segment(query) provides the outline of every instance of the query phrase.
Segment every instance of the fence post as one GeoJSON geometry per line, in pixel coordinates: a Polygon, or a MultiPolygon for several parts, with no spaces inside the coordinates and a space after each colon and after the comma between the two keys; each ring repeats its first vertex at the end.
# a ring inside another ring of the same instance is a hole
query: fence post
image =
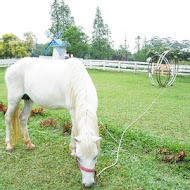
{"type": "Polygon", "coordinates": [[[174,65],[172,63],[171,68],[171,72],[172,76],[173,76],[175,72],[174,71],[174,65]]]}
{"type": "Polygon", "coordinates": [[[103,70],[105,70],[105,66],[106,62],[104,60],[103,65],[103,70]]]}
{"type": "Polygon", "coordinates": [[[120,72],[121,62],[118,62],[118,72],[120,72]]]}
{"type": "Polygon", "coordinates": [[[137,73],[137,62],[135,61],[134,73],[137,73]]]}
{"type": "Polygon", "coordinates": [[[152,63],[152,76],[154,73],[154,67],[155,67],[154,63],[152,63]]]}
{"type": "Polygon", "coordinates": [[[90,59],[90,69],[92,69],[92,61],[90,59]]]}

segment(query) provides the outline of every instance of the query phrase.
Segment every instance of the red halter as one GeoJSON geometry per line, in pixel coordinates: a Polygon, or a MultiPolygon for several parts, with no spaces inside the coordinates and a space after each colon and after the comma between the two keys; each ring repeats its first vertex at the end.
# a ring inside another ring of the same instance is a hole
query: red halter
{"type": "Polygon", "coordinates": [[[78,167],[82,170],[86,172],[96,172],[96,171],[95,167],[94,169],[89,169],[84,167],[80,165],[75,155],[75,160],[76,162],[78,167]]]}

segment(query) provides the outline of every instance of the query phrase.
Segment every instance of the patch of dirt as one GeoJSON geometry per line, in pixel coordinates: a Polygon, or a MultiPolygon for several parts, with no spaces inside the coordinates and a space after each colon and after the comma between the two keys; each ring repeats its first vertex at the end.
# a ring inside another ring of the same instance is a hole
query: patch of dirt
{"type": "Polygon", "coordinates": [[[190,152],[185,152],[182,150],[178,150],[180,151],[176,153],[172,153],[168,148],[156,148],[156,156],[163,161],[167,163],[169,162],[171,163],[175,163],[184,161],[185,157],[188,155],[190,155],[190,152]]]}
{"type": "Polygon", "coordinates": [[[66,135],[70,135],[71,133],[72,127],[72,123],[69,121],[65,121],[62,125],[62,129],[64,134],[66,135]]]}
{"type": "Polygon", "coordinates": [[[44,113],[43,110],[43,108],[38,108],[40,109],[35,109],[31,110],[30,115],[31,116],[36,115],[40,115],[44,113]]]}
{"type": "Polygon", "coordinates": [[[0,105],[0,111],[1,111],[5,114],[7,110],[7,109],[2,102],[0,105]]]}
{"type": "Polygon", "coordinates": [[[48,119],[50,120],[45,120],[40,123],[40,126],[43,127],[48,127],[46,126],[51,127],[55,128],[56,126],[56,120],[52,118],[48,119]]]}

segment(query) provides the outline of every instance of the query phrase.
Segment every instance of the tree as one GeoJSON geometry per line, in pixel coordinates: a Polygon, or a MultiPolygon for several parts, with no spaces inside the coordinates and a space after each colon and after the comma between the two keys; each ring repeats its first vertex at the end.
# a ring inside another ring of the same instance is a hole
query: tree
{"type": "Polygon", "coordinates": [[[29,55],[31,55],[33,51],[34,47],[36,43],[36,36],[31,32],[26,32],[25,34],[24,32],[25,43],[24,41],[26,49],[29,55]]]}
{"type": "Polygon", "coordinates": [[[137,53],[140,49],[140,42],[141,38],[142,37],[138,36],[135,38],[136,46],[135,48],[137,49],[137,53]]]}
{"type": "Polygon", "coordinates": [[[119,49],[114,51],[114,53],[112,57],[112,59],[117,60],[125,61],[130,60],[128,61],[133,61],[132,55],[130,51],[129,52],[127,48],[126,50],[125,44],[124,46],[122,45],[120,45],[119,49]]]}
{"type": "Polygon", "coordinates": [[[140,38],[141,40],[140,36],[137,36],[136,41],[136,46],[137,52],[133,54],[134,59],[140,61],[144,62],[146,61],[148,56],[152,56],[151,57],[155,54],[156,54],[155,52],[151,52],[151,48],[149,43],[146,39],[146,37],[144,37],[143,43],[141,49],[140,46],[140,38]]]}
{"type": "Polygon", "coordinates": [[[113,52],[111,36],[111,32],[107,24],[104,24],[103,18],[100,10],[97,6],[96,13],[93,25],[92,40],[90,52],[92,58],[99,59],[110,59],[111,56],[113,52]]]}
{"type": "Polygon", "coordinates": [[[81,27],[74,26],[70,26],[67,30],[64,31],[62,35],[62,39],[67,41],[72,45],[68,47],[67,46],[67,51],[72,54],[76,57],[79,57],[84,58],[88,53],[88,36],[83,32],[81,27]]]}
{"type": "Polygon", "coordinates": [[[51,13],[50,11],[51,16],[51,20],[52,24],[51,28],[49,30],[52,35],[52,37],[56,37],[56,34],[61,30],[66,30],[69,26],[73,26],[75,24],[74,19],[71,15],[70,8],[65,4],[64,0],[61,0],[59,3],[59,0],[54,0],[54,1],[51,7],[51,13]]]}
{"type": "Polygon", "coordinates": [[[4,48],[3,43],[4,42],[0,41],[0,58],[3,58],[4,52],[4,48]]]}
{"type": "Polygon", "coordinates": [[[151,38],[147,43],[149,47],[149,49],[147,57],[151,57],[155,55],[161,55],[164,51],[174,49],[172,48],[173,40],[170,38],[160,38],[157,36],[155,36],[151,38]]]}
{"type": "MultiPolygon", "coordinates": [[[[49,44],[49,43],[44,44],[40,44],[36,43],[34,46],[31,56],[34,57],[39,57],[40,55],[44,55],[44,53],[47,48],[49,44]]],[[[52,49],[49,54],[53,55],[52,54],[52,49]]]]}
{"type": "Polygon", "coordinates": [[[9,57],[19,58],[23,57],[28,56],[28,54],[24,44],[23,41],[22,41],[18,39],[15,41],[11,41],[9,42],[11,51],[11,56],[9,57]]]}
{"type": "Polygon", "coordinates": [[[8,58],[13,57],[11,49],[11,45],[10,42],[12,41],[16,41],[17,39],[17,38],[14,34],[10,33],[11,34],[4,34],[1,39],[2,41],[3,53],[2,57],[4,58],[8,58]]]}
{"type": "Polygon", "coordinates": [[[135,53],[134,54],[135,61],[136,60],[140,61],[140,43],[141,37],[139,36],[138,35],[135,39],[136,47],[135,45],[135,49],[138,51],[135,53]]]}
{"type": "Polygon", "coordinates": [[[132,55],[130,51],[129,50],[129,45],[127,44],[127,40],[125,35],[124,43],[121,45],[120,45],[118,50],[115,50],[113,57],[113,59],[118,60],[126,61],[128,60],[133,61],[132,55]]]}
{"type": "Polygon", "coordinates": [[[4,34],[1,39],[0,47],[1,51],[0,56],[2,58],[14,58],[12,57],[17,58],[24,57],[28,55],[27,50],[26,50],[24,42],[22,41],[17,37],[13,34],[4,34]]]}
{"type": "Polygon", "coordinates": [[[127,43],[126,34],[125,36],[124,46],[125,52],[125,60],[128,60],[128,57],[130,52],[128,51],[129,47],[129,45],[127,43]]]}
{"type": "Polygon", "coordinates": [[[188,40],[184,40],[180,43],[182,44],[182,48],[189,48],[190,46],[190,41],[188,40]]]}
{"type": "Polygon", "coordinates": [[[181,49],[178,55],[180,60],[183,61],[190,61],[190,48],[184,48],[182,49],[181,49]]]}
{"type": "Polygon", "coordinates": [[[148,44],[146,37],[144,37],[144,39],[142,47],[143,60],[141,60],[145,62],[146,61],[149,49],[148,44]]]}

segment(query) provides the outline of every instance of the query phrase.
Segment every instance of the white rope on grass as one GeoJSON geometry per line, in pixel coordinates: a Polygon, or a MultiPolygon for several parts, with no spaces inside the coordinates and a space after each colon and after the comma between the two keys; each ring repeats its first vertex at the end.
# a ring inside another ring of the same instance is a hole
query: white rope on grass
{"type": "Polygon", "coordinates": [[[107,128],[104,128],[106,131],[110,136],[113,140],[113,141],[119,145],[119,143],[112,135],[108,130],[107,128]]]}
{"type": "Polygon", "coordinates": [[[167,86],[152,102],[145,112],[144,112],[135,120],[129,125],[125,127],[125,129],[122,134],[120,139],[118,148],[117,152],[116,161],[112,164],[111,165],[106,167],[97,174],[96,177],[98,177],[106,170],[110,168],[115,166],[117,163],[119,159],[119,154],[123,138],[127,130],[135,123],[150,110],[157,100],[167,89],[167,86]]]}

